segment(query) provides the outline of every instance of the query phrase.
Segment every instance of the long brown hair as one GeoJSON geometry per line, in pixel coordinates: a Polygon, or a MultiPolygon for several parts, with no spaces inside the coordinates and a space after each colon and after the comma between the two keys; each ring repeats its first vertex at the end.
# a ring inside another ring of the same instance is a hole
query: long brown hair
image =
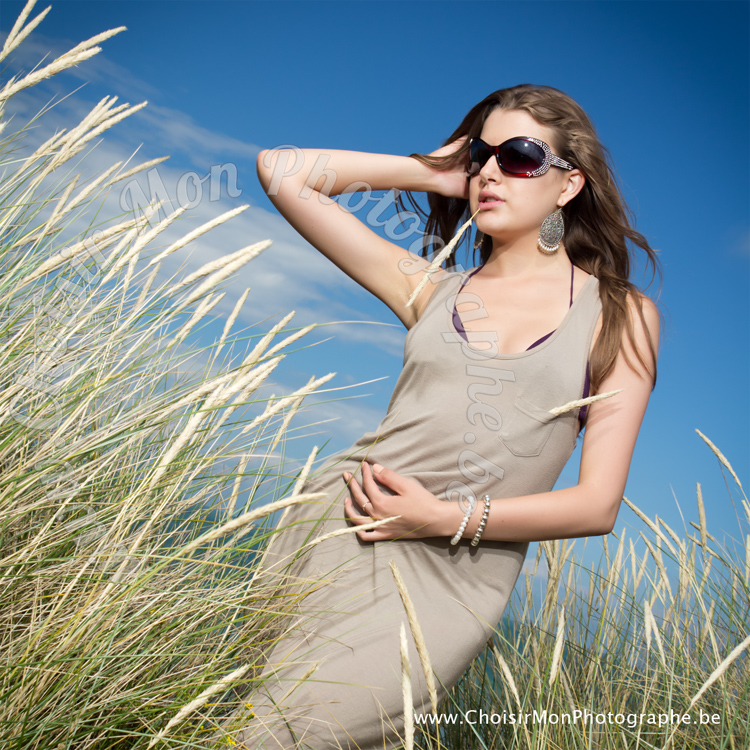
{"type": "MultiPolygon", "coordinates": [[[[628,242],[644,251],[653,276],[660,275],[660,263],[645,238],[631,226],[631,214],[617,184],[607,151],[599,141],[592,123],[581,107],[567,95],[552,87],[524,84],[494,92],[472,108],[455,131],[445,140],[446,145],[466,136],[466,141],[458,151],[447,157],[433,157],[417,154],[411,156],[432,168],[447,169],[468,161],[469,139],[479,136],[489,114],[497,108],[524,111],[553,131],[553,141],[550,145],[558,155],[580,169],[586,177],[584,188],[562,208],[565,224],[564,246],[572,263],[598,279],[602,309],[602,329],[591,356],[591,382],[593,394],[612,370],[622,347],[624,329],[641,366],[648,372],[649,367],[635,342],[628,300],[632,300],[643,325],[647,329],[643,314],[643,296],[629,280],[632,260],[628,242]]],[[[469,215],[468,201],[429,193],[426,233],[447,242],[453,237],[459,223],[467,220],[469,215]]],[[[485,235],[479,251],[481,263],[487,262],[492,249],[492,238],[485,235]]],[[[423,251],[425,255],[438,248],[428,246],[423,251]]],[[[657,361],[651,345],[652,362],[657,361]]],[[[623,352],[629,366],[634,366],[623,352]]],[[[456,262],[451,257],[448,266],[456,262]]]]}

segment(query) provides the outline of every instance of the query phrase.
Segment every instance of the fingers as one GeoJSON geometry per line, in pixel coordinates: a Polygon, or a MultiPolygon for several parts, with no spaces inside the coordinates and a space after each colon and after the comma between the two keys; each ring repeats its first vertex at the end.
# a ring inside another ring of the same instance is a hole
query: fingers
{"type": "MultiPolygon", "coordinates": [[[[349,521],[356,525],[364,525],[370,523],[374,520],[372,516],[368,514],[368,508],[372,513],[372,504],[349,472],[345,472],[343,476],[349,487],[352,497],[346,498],[344,503],[345,513],[349,521]]],[[[355,533],[363,541],[377,541],[372,535],[375,529],[364,529],[355,533]]]]}
{"type": "Polygon", "coordinates": [[[376,481],[381,481],[381,477],[385,475],[390,482],[388,486],[395,490],[403,478],[394,472],[385,469],[378,464],[371,465],[364,461],[361,468],[362,474],[362,486],[348,471],[343,474],[344,479],[348,483],[352,497],[360,508],[370,516],[375,517],[374,513],[381,510],[381,505],[383,498],[383,494],[376,481]]]}
{"type": "Polygon", "coordinates": [[[371,471],[371,476],[380,483],[388,488],[398,495],[406,494],[409,490],[414,488],[409,486],[414,480],[403,476],[395,471],[384,467],[376,463],[372,464],[372,468],[366,462],[363,466],[363,479],[365,475],[364,467],[371,471]]]}
{"type": "MultiPolygon", "coordinates": [[[[361,485],[348,471],[342,474],[349,487],[350,497],[345,500],[345,511],[349,520],[357,526],[361,526],[390,515],[390,511],[383,508],[383,501],[387,498],[378,485],[378,481],[398,494],[400,489],[408,480],[392,470],[387,469],[378,464],[363,462],[361,466],[362,476],[361,485]]],[[[387,524],[385,528],[371,529],[365,529],[356,532],[358,537],[363,541],[379,541],[394,538],[387,524]]]]}
{"type": "Polygon", "coordinates": [[[370,523],[374,520],[369,516],[362,514],[361,510],[355,502],[350,498],[345,498],[344,503],[345,513],[348,519],[349,520],[356,525],[362,525],[370,523]]]}
{"type": "Polygon", "coordinates": [[[357,481],[352,476],[349,472],[344,473],[344,478],[348,483],[352,499],[365,516],[366,517],[372,516],[373,509],[369,494],[362,489],[357,481]]]}
{"type": "MultiPolygon", "coordinates": [[[[374,499],[381,494],[373,476],[373,467],[371,467],[369,463],[365,462],[362,466],[362,475],[364,491],[368,499],[374,499]]],[[[382,471],[382,466],[377,465],[382,471]]]]}
{"type": "MultiPolygon", "coordinates": [[[[384,520],[376,521],[368,517],[364,517],[357,514],[352,516],[351,509],[347,507],[347,514],[350,520],[357,528],[354,532],[361,541],[366,542],[387,541],[395,538],[394,533],[389,528],[389,524],[393,521],[398,520],[398,516],[390,517],[384,520]],[[367,528],[369,525],[377,524],[376,528],[367,528]]],[[[351,499],[347,498],[345,502],[345,506],[353,506],[351,499]]]]}
{"type": "MultiPolygon", "coordinates": [[[[377,500],[382,494],[374,481],[370,464],[364,463],[362,467],[362,487],[350,472],[344,472],[343,477],[348,484],[351,496],[345,499],[345,512],[349,520],[357,526],[366,525],[380,518],[376,508],[373,504],[373,500],[377,500]]],[[[378,541],[389,538],[388,534],[378,529],[363,529],[356,532],[360,540],[370,542],[378,541]]]]}
{"type": "Polygon", "coordinates": [[[401,477],[395,472],[387,469],[379,464],[375,463],[371,465],[368,463],[363,463],[363,480],[366,475],[365,472],[365,466],[371,480],[374,477],[378,481],[392,489],[396,489],[394,483],[401,477]]]}
{"type": "MultiPolygon", "coordinates": [[[[345,513],[349,521],[357,527],[365,527],[370,524],[372,524],[375,519],[369,516],[365,516],[360,513],[357,505],[351,498],[347,497],[344,502],[345,513]]],[[[355,532],[358,538],[364,542],[374,542],[387,540],[393,538],[391,534],[382,526],[375,528],[363,528],[359,529],[355,532]]],[[[399,517],[397,517],[387,519],[388,522],[399,517]]]]}

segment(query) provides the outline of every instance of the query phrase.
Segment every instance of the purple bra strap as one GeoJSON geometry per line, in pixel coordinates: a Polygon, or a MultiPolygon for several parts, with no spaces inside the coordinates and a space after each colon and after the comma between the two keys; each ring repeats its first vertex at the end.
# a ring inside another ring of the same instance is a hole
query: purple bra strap
{"type": "MultiPolygon", "coordinates": [[[[460,316],[457,310],[456,302],[455,301],[452,314],[452,318],[455,330],[468,342],[468,337],[461,321],[460,316]]],[[[458,296],[474,274],[476,274],[483,266],[478,266],[475,270],[471,272],[461,284],[457,293],[458,296]]]]}
{"type": "Polygon", "coordinates": [[[552,331],[539,339],[529,346],[526,351],[529,351],[539,345],[545,341],[555,333],[555,331],[552,331]]]}
{"type": "Polygon", "coordinates": [[[570,294],[570,298],[569,307],[572,307],[573,301],[574,274],[574,266],[571,262],[571,271],[570,294]]]}
{"type": "MultiPolygon", "coordinates": [[[[462,337],[468,341],[465,329],[464,330],[455,302],[452,315],[455,329],[462,337]]],[[[590,393],[590,364],[587,362],[582,398],[587,398],[590,393]]],[[[588,406],[582,406],[579,412],[579,423],[582,429],[585,424],[587,416],[588,406]]],[[[570,295],[569,307],[572,307],[573,302],[574,280],[574,273],[575,267],[571,263],[571,272],[570,295]]],[[[528,347],[527,352],[547,340],[556,331],[552,331],[541,338],[528,347]]],[[[462,283],[458,293],[460,293],[473,275],[479,271],[482,266],[479,266],[467,276],[466,280],[462,283]]]]}
{"type": "MultiPolygon", "coordinates": [[[[528,347],[526,351],[530,350],[547,340],[556,331],[552,331],[536,341],[532,345],[528,347]]],[[[574,267],[571,263],[571,276],[570,297],[569,308],[572,307],[573,301],[573,291],[574,271],[574,267]]]]}
{"type": "MultiPolygon", "coordinates": [[[[464,339],[468,341],[465,330],[463,326],[455,302],[452,315],[452,317],[455,329],[464,339]]],[[[574,267],[571,263],[570,299],[568,307],[572,307],[573,302],[574,280],[574,267]]],[[[528,346],[527,351],[537,346],[547,340],[556,331],[552,331],[528,346]]],[[[479,266],[467,276],[467,277],[462,283],[457,293],[460,294],[466,284],[469,282],[470,278],[480,270],[483,266],[479,266]]]]}

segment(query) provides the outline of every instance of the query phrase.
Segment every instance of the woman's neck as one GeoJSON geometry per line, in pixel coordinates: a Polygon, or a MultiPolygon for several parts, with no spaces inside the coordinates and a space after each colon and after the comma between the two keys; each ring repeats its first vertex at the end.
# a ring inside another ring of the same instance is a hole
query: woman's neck
{"type": "Polygon", "coordinates": [[[563,246],[553,255],[544,255],[537,249],[535,241],[533,245],[526,239],[501,245],[495,240],[490,256],[483,265],[482,274],[489,277],[526,277],[540,275],[555,275],[570,272],[571,263],[563,246]]]}

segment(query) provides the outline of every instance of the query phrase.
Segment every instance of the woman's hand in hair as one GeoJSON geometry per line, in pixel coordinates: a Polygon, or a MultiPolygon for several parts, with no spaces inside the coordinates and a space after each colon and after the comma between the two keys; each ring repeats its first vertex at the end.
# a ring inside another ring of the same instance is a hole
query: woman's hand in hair
{"type": "MultiPolygon", "coordinates": [[[[431,191],[446,197],[468,199],[469,180],[467,158],[461,158],[458,163],[444,169],[433,167],[435,188],[431,191]]],[[[456,153],[465,143],[467,138],[463,137],[451,143],[438,149],[427,155],[428,159],[449,157],[456,153]]],[[[447,164],[451,163],[446,159],[447,164]]]]}
{"type": "Polygon", "coordinates": [[[344,473],[344,479],[348,484],[351,495],[345,499],[345,512],[350,521],[357,526],[368,524],[375,520],[398,517],[374,529],[358,531],[357,535],[363,541],[375,542],[396,539],[434,537],[444,535],[441,529],[442,508],[446,505],[420,485],[417,481],[375,464],[371,466],[365,462],[362,466],[362,485],[349,473],[344,473]],[[390,492],[384,492],[381,487],[385,487],[390,492]]]}

